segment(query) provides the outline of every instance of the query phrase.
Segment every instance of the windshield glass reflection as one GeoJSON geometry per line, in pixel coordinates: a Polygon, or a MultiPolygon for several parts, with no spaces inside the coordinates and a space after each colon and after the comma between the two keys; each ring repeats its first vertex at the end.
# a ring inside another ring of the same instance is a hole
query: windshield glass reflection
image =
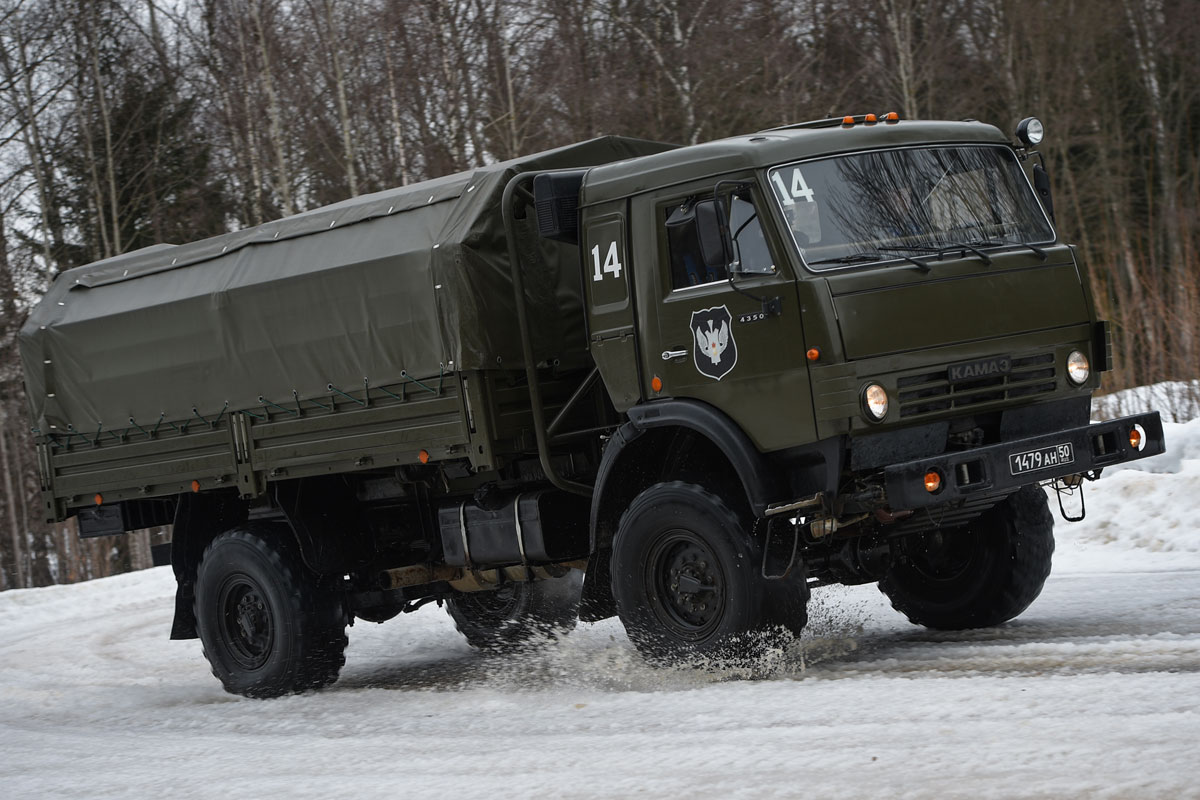
{"type": "Polygon", "coordinates": [[[946,146],[870,152],[802,162],[770,169],[768,178],[798,248],[810,268],[819,269],[903,258],[904,254],[937,253],[950,248],[988,248],[1053,242],[1054,232],[1038,204],[1012,151],[1001,146],[946,146]]]}

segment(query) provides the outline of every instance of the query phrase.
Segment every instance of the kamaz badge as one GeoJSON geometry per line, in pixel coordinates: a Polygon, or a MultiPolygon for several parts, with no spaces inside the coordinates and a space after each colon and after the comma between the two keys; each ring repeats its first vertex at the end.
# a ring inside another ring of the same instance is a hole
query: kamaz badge
{"type": "Polygon", "coordinates": [[[721,306],[692,312],[690,325],[695,345],[693,353],[695,366],[701,374],[719,381],[733,369],[737,361],[737,349],[732,330],[732,318],[726,306],[721,306]]]}

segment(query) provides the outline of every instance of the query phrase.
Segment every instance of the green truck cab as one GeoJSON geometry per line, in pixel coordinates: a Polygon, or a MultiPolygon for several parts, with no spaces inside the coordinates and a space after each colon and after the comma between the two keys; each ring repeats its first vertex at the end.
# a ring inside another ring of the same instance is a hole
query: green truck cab
{"type": "Polygon", "coordinates": [[[1052,522],[1043,485],[1074,494],[1104,467],[1164,452],[1158,413],[1090,424],[1090,398],[1113,357],[1106,324],[1097,318],[1084,265],[1054,231],[1048,180],[1040,165],[1025,173],[1041,124],[1023,121],[1016,144],[981,122],[921,122],[869,115],[811,122],[688,147],[609,137],[351,201],[191,245],[153,248],[65,273],[21,333],[47,517],[79,516],[81,535],[107,535],[174,522],[170,561],[179,582],[173,638],[200,637],[214,673],[231,692],[263,697],[331,684],[343,663],[346,625],[442,602],[474,646],[520,647],[543,632],[618,614],[636,648],[654,662],[751,655],[804,628],[811,586],[875,582],[913,623],[941,629],[988,627],[1016,617],[1036,598],[1051,568],[1052,522]]]}

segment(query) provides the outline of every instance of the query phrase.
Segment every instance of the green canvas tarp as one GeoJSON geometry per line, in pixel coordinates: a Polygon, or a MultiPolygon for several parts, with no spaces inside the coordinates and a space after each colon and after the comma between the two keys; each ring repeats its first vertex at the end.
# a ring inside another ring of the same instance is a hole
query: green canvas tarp
{"type": "MultiPolygon", "coordinates": [[[[43,432],[126,428],[131,418],[141,425],[262,407],[260,399],[279,404],[330,396],[329,385],[347,392],[398,384],[406,375],[421,379],[461,370],[523,367],[500,205],[505,183],[520,171],[590,166],[663,151],[670,145],[616,137],[604,137],[459,174],[363,196],[252,228],[181,246],[160,245],[67,271],[58,277],[21,332],[21,351],[34,424],[43,432]]],[[[577,361],[585,351],[578,257],[574,247],[536,239],[529,235],[523,253],[538,243],[539,253],[524,278],[538,360],[577,361]]]]}

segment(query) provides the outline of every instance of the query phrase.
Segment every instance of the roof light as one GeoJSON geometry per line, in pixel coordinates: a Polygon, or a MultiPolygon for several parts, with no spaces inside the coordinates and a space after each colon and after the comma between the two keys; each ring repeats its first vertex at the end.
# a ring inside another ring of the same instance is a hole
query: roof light
{"type": "Polygon", "coordinates": [[[852,127],[855,123],[854,117],[850,115],[843,116],[842,122],[843,126],[848,127],[852,127]]]}
{"type": "Polygon", "coordinates": [[[1018,124],[1016,131],[1016,136],[1025,146],[1030,147],[1035,146],[1041,143],[1044,137],[1044,127],[1041,121],[1035,117],[1027,117],[1018,124]]]}
{"type": "Polygon", "coordinates": [[[900,118],[898,112],[889,112],[884,115],[884,120],[889,124],[898,122],[900,118]]]}
{"type": "Polygon", "coordinates": [[[867,114],[864,119],[865,123],[869,124],[873,124],[877,122],[877,118],[875,114],[867,114]]]}

